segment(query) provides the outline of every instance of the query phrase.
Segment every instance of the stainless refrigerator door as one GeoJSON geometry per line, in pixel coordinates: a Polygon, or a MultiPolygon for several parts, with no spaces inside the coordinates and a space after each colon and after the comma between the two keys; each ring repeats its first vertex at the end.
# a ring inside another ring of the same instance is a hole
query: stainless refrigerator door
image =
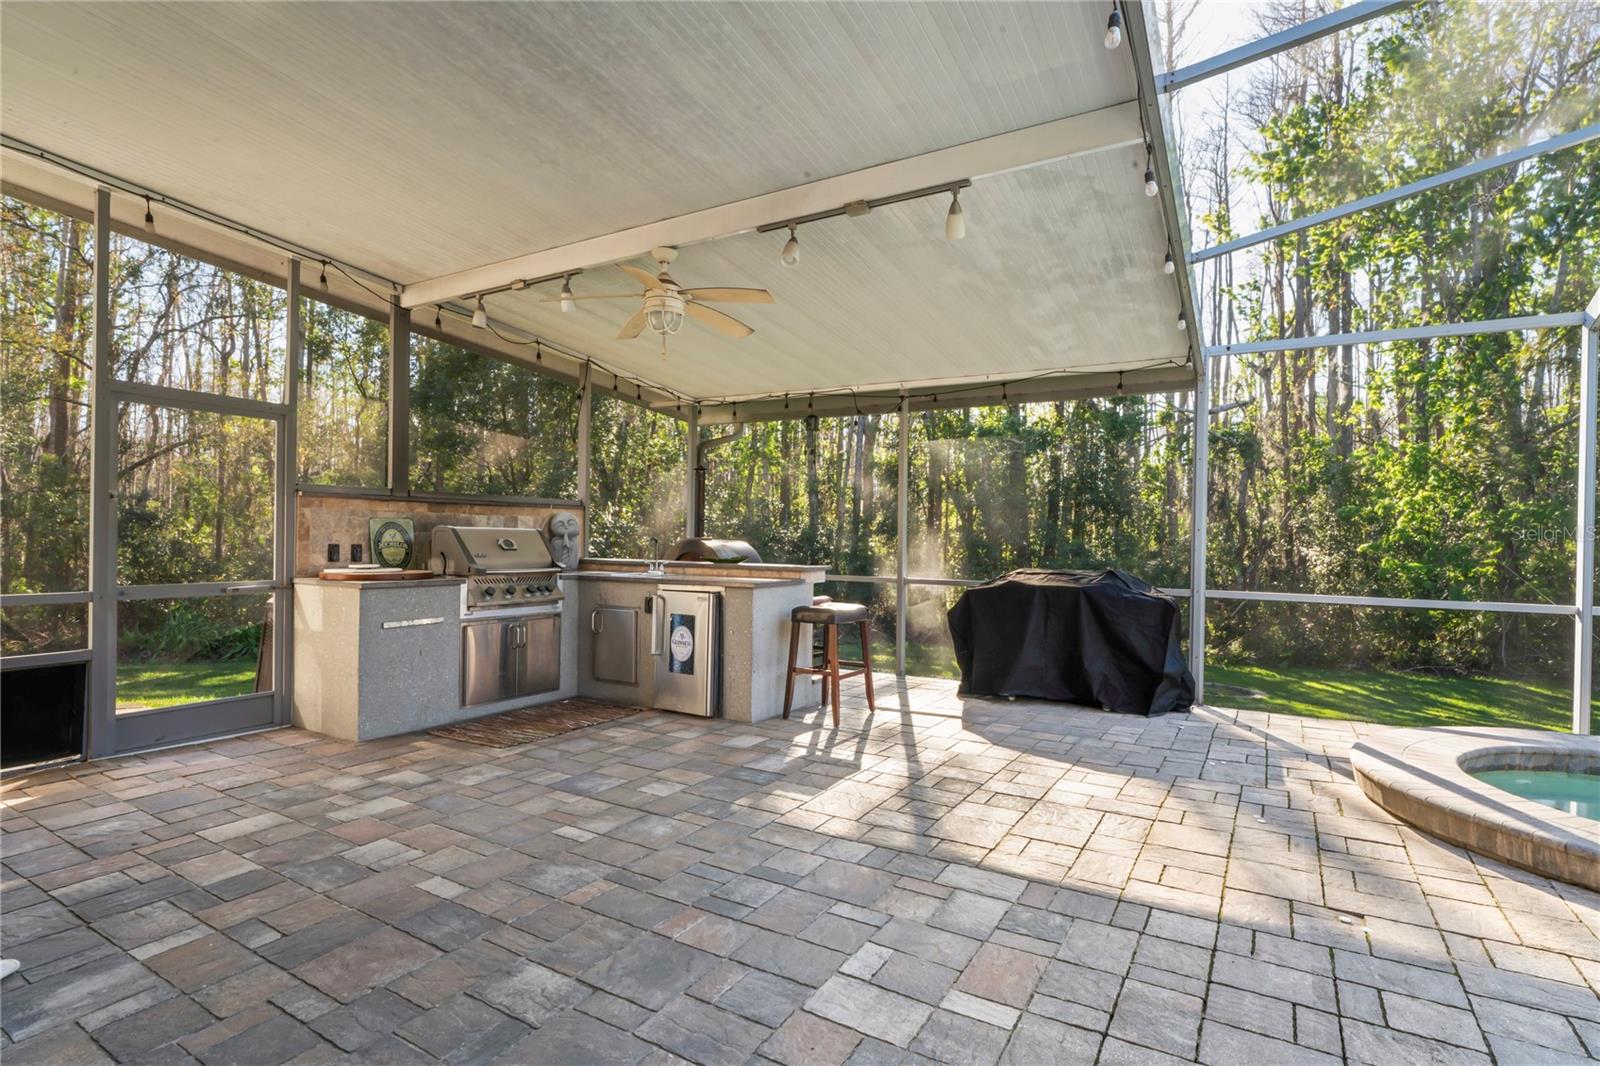
{"type": "Polygon", "coordinates": [[[593,610],[589,621],[591,637],[591,675],[595,680],[633,685],[638,683],[639,623],[641,611],[632,607],[600,606],[593,610]]]}
{"type": "Polygon", "coordinates": [[[472,706],[510,698],[514,693],[515,665],[510,653],[511,625],[500,620],[463,624],[461,664],[462,706],[472,706]]]}
{"type": "Polygon", "coordinates": [[[560,687],[560,615],[540,615],[514,624],[518,631],[514,656],[517,661],[516,695],[525,696],[553,691],[560,687]]]}
{"type": "Polygon", "coordinates": [[[663,587],[654,606],[652,650],[657,650],[654,706],[660,709],[704,716],[716,716],[720,711],[720,593],[663,587]]]}

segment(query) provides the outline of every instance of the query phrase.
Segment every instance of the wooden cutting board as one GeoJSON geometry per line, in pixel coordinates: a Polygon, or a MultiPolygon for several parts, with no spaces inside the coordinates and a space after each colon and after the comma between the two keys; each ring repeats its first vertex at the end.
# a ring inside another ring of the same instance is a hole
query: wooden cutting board
{"type": "Polygon", "coordinates": [[[323,580],[344,581],[413,580],[429,578],[435,576],[430,570],[402,569],[396,568],[360,569],[342,568],[326,568],[319,575],[323,580]]]}

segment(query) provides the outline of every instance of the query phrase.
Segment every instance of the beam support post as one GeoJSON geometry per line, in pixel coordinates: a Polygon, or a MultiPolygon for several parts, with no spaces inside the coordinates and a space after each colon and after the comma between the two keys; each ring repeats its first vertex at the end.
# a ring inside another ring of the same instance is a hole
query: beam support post
{"type": "Polygon", "coordinates": [[[1207,561],[1208,467],[1211,385],[1210,358],[1202,358],[1198,361],[1193,403],[1193,423],[1191,509],[1191,547],[1189,663],[1195,686],[1195,705],[1204,704],[1205,628],[1205,600],[1207,561]]]}
{"type": "Polygon", "coordinates": [[[1596,542],[1596,472],[1597,392],[1600,384],[1600,323],[1590,321],[1582,330],[1580,346],[1581,365],[1578,434],[1576,539],[1576,606],[1572,720],[1574,732],[1584,735],[1591,733],[1594,659],[1595,607],[1594,575],[1596,542]]]}
{"type": "Polygon", "coordinates": [[[96,190],[93,224],[94,251],[92,309],[93,318],[91,407],[90,580],[89,644],[91,652],[85,746],[87,758],[110,756],[116,752],[115,679],[117,647],[116,555],[117,474],[116,469],[116,403],[111,390],[113,371],[111,347],[113,316],[109,290],[111,217],[110,190],[102,186],[96,190]]]}
{"type": "Polygon", "coordinates": [[[393,496],[407,496],[410,492],[410,408],[409,386],[410,366],[410,311],[402,305],[398,297],[392,297],[390,303],[389,330],[388,379],[390,400],[389,409],[387,469],[389,490],[393,496]]]}
{"type": "Polygon", "coordinates": [[[298,479],[298,408],[303,352],[303,331],[300,288],[301,261],[291,256],[286,269],[286,363],[283,401],[288,410],[280,417],[279,450],[276,481],[277,509],[275,560],[275,584],[278,588],[273,598],[275,719],[280,726],[290,724],[293,703],[292,639],[294,574],[296,563],[296,483],[298,479]]]}
{"type": "Polygon", "coordinates": [[[902,396],[898,416],[898,452],[896,508],[897,541],[896,560],[896,613],[895,618],[896,674],[903,678],[906,673],[908,588],[907,580],[908,568],[909,531],[908,524],[909,438],[910,406],[908,397],[902,396]]]}

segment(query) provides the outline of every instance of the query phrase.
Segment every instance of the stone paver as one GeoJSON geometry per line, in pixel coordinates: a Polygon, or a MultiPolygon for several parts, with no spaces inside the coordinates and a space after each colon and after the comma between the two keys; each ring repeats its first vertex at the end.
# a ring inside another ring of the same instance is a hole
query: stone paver
{"type": "Polygon", "coordinates": [[[1347,775],[1350,745],[1381,727],[1215,710],[1145,720],[1040,703],[963,700],[947,681],[881,682],[878,714],[866,716],[859,684],[847,689],[841,728],[817,714],[753,725],[647,713],[515,749],[483,749],[424,735],[353,745],[290,729],[0,781],[0,949],[24,964],[0,989],[0,1050],[8,1064],[375,1062],[859,1064],[876,1063],[1459,1063],[1588,1061],[1600,1056],[1600,897],[1474,857],[1401,825],[1366,800],[1347,775]]]}

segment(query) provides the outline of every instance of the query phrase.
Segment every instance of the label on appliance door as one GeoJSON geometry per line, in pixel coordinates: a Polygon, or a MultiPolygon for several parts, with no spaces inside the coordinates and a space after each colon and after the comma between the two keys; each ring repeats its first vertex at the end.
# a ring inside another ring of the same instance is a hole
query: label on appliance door
{"type": "Polygon", "coordinates": [[[695,629],[696,617],[691,614],[670,614],[669,619],[669,673],[694,675],[695,629]]]}

